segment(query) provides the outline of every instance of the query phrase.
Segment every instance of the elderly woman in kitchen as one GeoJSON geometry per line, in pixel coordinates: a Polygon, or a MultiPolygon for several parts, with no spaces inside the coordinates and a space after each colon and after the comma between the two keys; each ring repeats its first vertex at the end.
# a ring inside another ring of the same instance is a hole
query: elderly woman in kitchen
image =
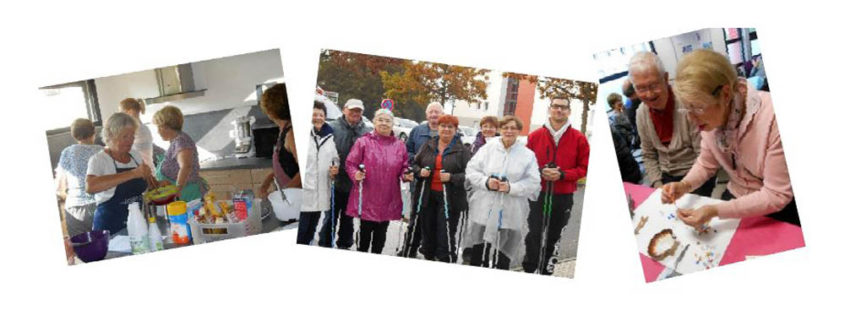
{"type": "Polygon", "coordinates": [[[88,162],[85,191],[90,194],[94,194],[94,198],[97,204],[93,220],[93,230],[107,230],[111,233],[116,233],[125,228],[128,215],[127,205],[134,202],[142,202],[142,193],[149,187],[157,187],[157,182],[153,177],[149,166],[145,166],[140,154],[132,149],[135,135],[138,125],[134,118],[124,113],[115,113],[106,120],[103,126],[102,136],[106,144],[105,149],[92,156],[88,162]]]}
{"type": "Polygon", "coordinates": [[[143,162],[152,166],[154,165],[153,154],[153,138],[150,129],[140,121],[140,115],[145,113],[145,105],[142,99],[127,98],[120,101],[119,105],[121,111],[133,117],[138,124],[133,145],[133,149],[140,153],[143,159],[143,162]]]}
{"type": "Polygon", "coordinates": [[[677,67],[674,89],[688,110],[689,118],[701,129],[701,152],[692,168],[680,182],[667,184],[662,188],[662,202],[671,202],[694,189],[716,174],[719,168],[725,169],[730,178],[727,189],[722,195],[723,203],[696,208],[679,210],[679,218],[689,225],[699,228],[715,217],[724,218],[740,218],[763,215],[800,226],[798,215],[771,98],[767,92],[758,91],[743,78],[738,77],[736,71],[726,57],[712,50],[695,50],[682,58],[677,67]]]}
{"type": "Polygon", "coordinates": [[[258,197],[265,198],[268,194],[270,187],[274,182],[280,189],[289,188],[298,188],[302,186],[297,153],[292,128],[288,97],[287,97],[285,84],[276,84],[264,92],[261,98],[260,105],[261,109],[268,117],[273,122],[278,125],[280,132],[274,148],[272,157],[273,171],[266,177],[257,194],[258,197]]]}
{"type": "Polygon", "coordinates": [[[386,240],[386,234],[390,221],[401,219],[403,205],[400,190],[400,180],[413,181],[413,173],[405,173],[408,168],[408,155],[406,147],[401,140],[394,136],[392,131],[394,119],[393,113],[386,109],[379,109],[373,118],[374,132],[366,133],[354,143],[346,159],[345,168],[353,184],[345,214],[360,219],[358,243],[358,251],[377,253],[381,253],[386,240]],[[359,168],[363,163],[364,169],[359,168]]]}
{"type": "Polygon", "coordinates": [[[498,122],[502,137],[489,140],[472,158],[467,165],[465,179],[469,181],[474,191],[469,200],[469,225],[463,247],[472,247],[471,265],[476,266],[486,265],[492,259],[494,268],[509,269],[513,259],[521,257],[524,253],[527,230],[527,219],[529,211],[529,199],[536,199],[541,189],[540,171],[534,152],[527,148],[525,144],[518,141],[517,137],[523,128],[522,121],[513,116],[506,116],[498,122]]]}
{"type": "Polygon", "coordinates": [[[153,122],[157,127],[158,133],[163,140],[170,142],[170,146],[156,169],[156,178],[169,184],[176,184],[179,188],[180,194],[180,200],[187,202],[197,199],[201,199],[207,192],[209,188],[207,183],[199,175],[198,151],[195,143],[191,137],[182,131],[184,119],[181,111],[176,106],[168,105],[156,112],[153,116],[153,122]]]}
{"type": "Polygon", "coordinates": [[[94,196],[85,192],[86,180],[86,175],[89,159],[96,154],[102,151],[103,147],[94,143],[95,137],[95,125],[88,119],[81,118],[73,121],[71,125],[71,135],[77,143],[65,148],[61,153],[56,171],[56,177],[58,185],[57,193],[65,202],[65,221],[69,237],[92,230],[93,219],[97,204],[94,196]]]}

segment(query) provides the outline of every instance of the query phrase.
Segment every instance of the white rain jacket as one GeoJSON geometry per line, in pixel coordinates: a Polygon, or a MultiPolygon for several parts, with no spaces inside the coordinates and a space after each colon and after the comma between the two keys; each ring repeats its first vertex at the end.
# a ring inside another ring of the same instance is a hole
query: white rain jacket
{"type": "Polygon", "coordinates": [[[501,137],[496,137],[491,139],[477,151],[467,165],[466,178],[474,191],[469,200],[469,216],[471,224],[466,246],[478,245],[484,242],[491,243],[493,247],[503,252],[513,260],[524,250],[524,238],[527,231],[527,218],[529,210],[529,200],[536,200],[541,189],[541,180],[537,162],[534,153],[526,147],[524,143],[517,141],[507,151],[501,141],[501,137]],[[510,186],[510,192],[506,194],[488,190],[486,183],[490,175],[505,176],[510,186]],[[501,209],[501,232],[499,232],[499,213],[501,209]]]}
{"type": "Polygon", "coordinates": [[[333,158],[337,162],[336,166],[340,166],[338,155],[335,145],[331,127],[325,123],[321,129],[320,133],[316,133],[313,128],[310,133],[309,142],[309,146],[305,171],[299,171],[304,175],[302,181],[303,193],[302,212],[318,212],[330,210],[330,180],[328,172],[333,158]]]}

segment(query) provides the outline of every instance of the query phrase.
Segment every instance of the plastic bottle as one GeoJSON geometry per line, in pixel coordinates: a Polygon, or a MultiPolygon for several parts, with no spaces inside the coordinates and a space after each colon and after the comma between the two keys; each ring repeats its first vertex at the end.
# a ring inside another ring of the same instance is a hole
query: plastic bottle
{"type": "Polygon", "coordinates": [[[149,226],[148,233],[149,244],[149,248],[151,252],[163,250],[162,234],[161,234],[160,230],[156,221],[155,215],[151,215],[148,219],[149,226]]]}
{"type": "Polygon", "coordinates": [[[129,216],[127,225],[128,233],[133,254],[139,254],[148,253],[149,251],[148,229],[147,224],[144,219],[144,216],[139,207],[138,203],[134,202],[128,205],[129,216]]]}

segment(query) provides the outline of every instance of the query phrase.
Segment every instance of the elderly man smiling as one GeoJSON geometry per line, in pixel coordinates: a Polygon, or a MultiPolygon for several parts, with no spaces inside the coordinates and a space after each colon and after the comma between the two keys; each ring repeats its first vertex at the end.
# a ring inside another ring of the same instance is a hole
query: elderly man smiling
{"type": "MultiPolygon", "coordinates": [[[[680,181],[693,165],[699,153],[700,143],[699,131],[689,120],[680,102],[669,87],[668,74],[658,56],[651,52],[639,52],[632,57],[629,64],[629,76],[637,96],[642,101],[637,111],[636,122],[641,144],[646,179],[654,187],[660,187],[664,184],[680,181]]],[[[715,177],[694,191],[695,194],[710,197],[715,183],[715,177]]]]}

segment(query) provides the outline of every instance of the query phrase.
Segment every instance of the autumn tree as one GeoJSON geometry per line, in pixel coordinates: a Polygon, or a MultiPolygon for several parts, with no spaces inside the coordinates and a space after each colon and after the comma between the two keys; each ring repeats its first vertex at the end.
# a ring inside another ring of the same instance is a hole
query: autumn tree
{"type": "Polygon", "coordinates": [[[317,85],[325,90],[337,92],[339,105],[342,107],[346,100],[353,98],[361,99],[365,106],[365,115],[371,119],[374,113],[378,109],[383,98],[384,90],[380,72],[402,72],[402,59],[340,51],[324,50],[321,54],[320,59],[317,85]]]}
{"type": "Polygon", "coordinates": [[[556,78],[545,77],[541,77],[534,75],[530,75],[506,72],[502,74],[505,77],[523,80],[527,80],[536,85],[542,99],[559,96],[565,97],[571,100],[578,100],[582,101],[584,107],[582,111],[581,120],[581,132],[586,134],[586,129],[590,107],[596,103],[598,85],[595,83],[556,78]]]}
{"type": "Polygon", "coordinates": [[[399,106],[419,106],[416,110],[402,109],[403,113],[414,119],[424,119],[424,107],[434,100],[445,106],[447,101],[463,100],[471,102],[487,99],[486,90],[490,70],[467,67],[456,66],[438,63],[405,61],[402,70],[397,72],[380,71],[385,96],[395,100],[399,106]]]}

